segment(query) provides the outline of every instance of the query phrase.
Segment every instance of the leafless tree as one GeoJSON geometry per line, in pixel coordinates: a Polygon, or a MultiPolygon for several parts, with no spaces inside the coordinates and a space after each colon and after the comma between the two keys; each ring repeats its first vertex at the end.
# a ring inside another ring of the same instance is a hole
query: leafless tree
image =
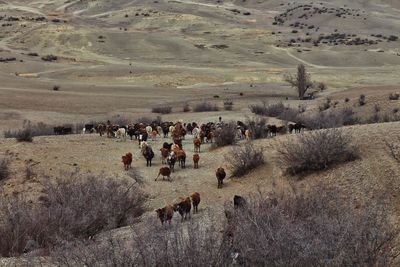
{"type": "Polygon", "coordinates": [[[297,68],[297,73],[294,77],[292,74],[288,74],[284,75],[284,80],[290,84],[293,88],[295,88],[298,94],[299,99],[301,100],[303,99],[306,92],[312,85],[311,78],[310,74],[306,72],[306,68],[303,64],[299,64],[297,68]]]}

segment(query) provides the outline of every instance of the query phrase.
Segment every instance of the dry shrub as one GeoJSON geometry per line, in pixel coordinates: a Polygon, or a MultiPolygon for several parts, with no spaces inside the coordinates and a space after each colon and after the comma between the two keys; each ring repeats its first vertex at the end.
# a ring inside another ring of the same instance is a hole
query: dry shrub
{"type": "Polygon", "coordinates": [[[225,159],[230,167],[232,173],[232,177],[240,177],[248,173],[252,170],[265,163],[263,152],[262,149],[256,148],[252,142],[247,142],[241,145],[233,147],[229,153],[225,155],[225,159]]]}
{"type": "Polygon", "coordinates": [[[326,102],[324,102],[319,106],[319,110],[322,111],[324,111],[330,108],[331,106],[331,99],[329,98],[324,101],[326,102]]]}
{"type": "Polygon", "coordinates": [[[317,129],[325,129],[330,128],[341,127],[343,124],[342,118],[342,114],[336,112],[332,112],[325,113],[327,112],[320,112],[313,114],[299,116],[299,117],[296,122],[300,122],[305,125],[308,129],[316,130],[317,129]]]}
{"type": "Polygon", "coordinates": [[[236,124],[233,122],[229,122],[231,123],[226,124],[221,127],[216,129],[214,138],[215,141],[214,146],[219,147],[230,145],[232,145],[236,143],[236,124]]]}
{"type": "Polygon", "coordinates": [[[183,112],[190,112],[190,107],[188,103],[185,103],[183,107],[183,112]]]}
{"type": "Polygon", "coordinates": [[[23,142],[32,142],[34,137],[37,136],[43,136],[54,135],[54,127],[45,123],[41,122],[34,124],[29,121],[25,120],[21,129],[9,130],[5,131],[4,134],[5,138],[14,138],[18,140],[16,141],[23,142]]]}
{"type": "Polygon", "coordinates": [[[290,193],[286,192],[273,192],[269,194],[258,194],[248,198],[246,207],[239,210],[231,210],[230,226],[229,230],[233,240],[233,247],[238,256],[238,261],[244,266],[377,266],[392,266],[399,253],[396,243],[399,236],[398,228],[391,223],[386,208],[366,202],[359,210],[354,210],[354,203],[344,198],[344,194],[338,188],[329,188],[325,185],[319,184],[314,186],[308,192],[304,189],[297,189],[290,193]]]}
{"type": "Polygon", "coordinates": [[[361,96],[360,94],[358,101],[360,106],[362,106],[366,104],[366,98],[364,94],[362,94],[361,96]]]}
{"type": "Polygon", "coordinates": [[[117,114],[117,115],[112,116],[110,120],[112,124],[118,125],[121,126],[125,126],[129,124],[131,120],[126,117],[122,115],[117,114]]]}
{"type": "Polygon", "coordinates": [[[224,104],[224,109],[228,111],[233,110],[234,103],[233,102],[231,99],[226,99],[225,101],[224,99],[223,106],[224,104]]]}
{"type": "Polygon", "coordinates": [[[397,140],[385,140],[385,143],[387,147],[389,150],[390,154],[392,157],[394,159],[399,162],[400,162],[400,137],[397,137],[397,140]]]}
{"type": "Polygon", "coordinates": [[[10,162],[8,158],[1,158],[0,161],[0,181],[8,178],[9,174],[9,168],[10,162]]]}
{"type": "Polygon", "coordinates": [[[196,112],[203,112],[218,111],[219,109],[217,105],[204,101],[204,102],[196,104],[193,108],[193,111],[196,112]]]}
{"type": "Polygon", "coordinates": [[[262,102],[264,103],[254,105],[250,105],[249,107],[252,113],[257,114],[255,115],[260,115],[272,117],[276,117],[283,113],[285,110],[286,109],[283,103],[281,102],[268,105],[267,106],[266,102],[262,102]]]}
{"type": "Polygon", "coordinates": [[[345,125],[353,125],[358,124],[360,123],[360,119],[356,116],[356,114],[353,110],[352,108],[345,108],[340,111],[340,112],[342,120],[342,124],[345,125]]]}
{"type": "Polygon", "coordinates": [[[153,107],[152,110],[153,113],[168,114],[172,112],[172,106],[159,106],[157,107],[153,107]]]}
{"type": "MultiPolygon", "coordinates": [[[[230,265],[230,255],[226,252],[229,247],[223,240],[220,232],[214,227],[214,223],[210,221],[205,223],[193,222],[182,224],[173,224],[162,227],[159,221],[150,220],[140,229],[128,229],[126,235],[132,238],[133,242],[128,244],[110,236],[106,237],[102,244],[90,240],[85,242],[77,242],[73,244],[67,244],[63,247],[58,249],[52,255],[53,262],[57,266],[166,266],[191,266],[195,267],[222,266],[226,266],[230,265]]],[[[203,217],[209,217],[204,214],[203,217]]]]}
{"type": "Polygon", "coordinates": [[[399,100],[400,96],[400,94],[398,93],[391,93],[389,96],[389,100],[399,100]]]}
{"type": "Polygon", "coordinates": [[[252,134],[252,138],[254,139],[258,139],[265,138],[268,136],[267,127],[267,119],[263,117],[256,117],[252,118],[248,118],[247,117],[246,124],[248,127],[252,134]]]}
{"type": "Polygon", "coordinates": [[[278,116],[276,117],[278,118],[285,121],[297,122],[299,120],[298,117],[301,113],[305,112],[305,107],[300,105],[298,110],[291,108],[287,108],[278,116]]]}
{"type": "Polygon", "coordinates": [[[297,135],[297,140],[281,142],[278,147],[279,159],[283,167],[287,173],[293,175],[308,171],[324,170],[333,165],[357,159],[358,157],[358,148],[352,144],[352,138],[350,134],[345,133],[338,129],[325,129],[327,130],[322,130],[305,133],[297,135]]]}
{"type": "Polygon", "coordinates": [[[128,184],[127,182],[99,176],[100,177],[91,176],[80,180],[74,174],[70,175],[63,175],[52,183],[48,183],[43,190],[44,195],[40,197],[40,203],[32,204],[18,196],[7,197],[1,193],[0,211],[0,255],[6,257],[15,256],[34,248],[51,248],[63,241],[72,240],[76,238],[88,238],[104,230],[108,230],[126,225],[144,212],[144,204],[146,197],[138,188],[135,183],[128,184]]]}

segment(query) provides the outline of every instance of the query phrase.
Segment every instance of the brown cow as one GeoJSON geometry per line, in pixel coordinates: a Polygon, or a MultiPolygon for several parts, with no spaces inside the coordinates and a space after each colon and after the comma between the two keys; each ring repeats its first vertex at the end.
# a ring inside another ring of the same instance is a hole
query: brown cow
{"type": "Polygon", "coordinates": [[[201,140],[200,139],[196,137],[196,138],[193,139],[194,148],[194,152],[196,153],[200,153],[201,140]]]}
{"type": "Polygon", "coordinates": [[[181,149],[182,150],[178,150],[175,152],[176,158],[178,162],[182,169],[183,169],[187,166],[185,166],[186,160],[186,155],[185,151],[181,149]]]}
{"type": "Polygon", "coordinates": [[[195,192],[191,194],[191,196],[193,207],[193,213],[198,213],[198,206],[200,202],[200,194],[197,192],[195,192]]]}
{"type": "Polygon", "coordinates": [[[167,159],[169,155],[169,150],[166,148],[162,148],[160,149],[162,160],[162,164],[166,164],[167,163],[167,159]]]}
{"type": "Polygon", "coordinates": [[[190,197],[181,197],[180,200],[182,200],[178,203],[173,205],[174,207],[174,211],[178,211],[182,218],[181,222],[182,221],[187,219],[187,217],[188,215],[190,219],[191,204],[191,200],[190,197]]]}
{"type": "Polygon", "coordinates": [[[220,167],[216,170],[216,176],[218,181],[218,185],[217,188],[222,188],[223,184],[223,181],[226,176],[226,172],[225,172],[224,168],[220,167]]]}
{"type": "Polygon", "coordinates": [[[197,169],[199,168],[199,163],[198,165],[200,158],[199,153],[198,155],[197,153],[193,155],[193,158],[194,168],[197,169]]]}
{"type": "Polygon", "coordinates": [[[214,134],[213,132],[209,132],[206,137],[206,142],[208,142],[212,143],[213,142],[214,134]]]}
{"type": "Polygon", "coordinates": [[[164,180],[166,176],[170,182],[171,180],[170,176],[171,172],[171,169],[168,167],[161,167],[157,176],[155,179],[156,182],[158,178],[161,174],[163,176],[163,180],[164,180]]]}
{"type": "Polygon", "coordinates": [[[166,205],[165,207],[155,210],[162,224],[166,221],[168,221],[170,225],[174,212],[174,206],[172,205],[166,205]]]}
{"type": "Polygon", "coordinates": [[[132,158],[132,154],[130,153],[128,153],[124,156],[122,156],[122,161],[124,165],[124,169],[127,170],[130,168],[131,168],[132,158]]]}

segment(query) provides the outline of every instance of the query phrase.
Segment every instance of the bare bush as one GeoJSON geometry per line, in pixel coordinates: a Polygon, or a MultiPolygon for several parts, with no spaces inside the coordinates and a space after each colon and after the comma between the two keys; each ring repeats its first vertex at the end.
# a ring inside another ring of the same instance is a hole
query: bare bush
{"type": "Polygon", "coordinates": [[[59,91],[60,90],[60,86],[56,85],[53,86],[53,91],[59,91]]]}
{"type": "Polygon", "coordinates": [[[112,116],[110,120],[113,124],[121,126],[125,126],[129,124],[130,123],[130,119],[122,115],[117,114],[117,115],[112,116]]]}
{"type": "Polygon", "coordinates": [[[300,105],[298,110],[288,107],[290,108],[286,108],[279,116],[276,117],[279,119],[290,122],[299,122],[299,114],[303,113],[305,111],[305,107],[304,107],[304,111],[302,111],[303,109],[300,109],[300,105]]]}
{"type": "Polygon", "coordinates": [[[214,139],[215,141],[214,146],[219,147],[230,145],[232,145],[236,143],[236,124],[233,122],[229,122],[231,123],[226,124],[221,127],[216,129],[214,139]]]}
{"type": "Polygon", "coordinates": [[[391,93],[389,96],[389,100],[399,100],[400,96],[400,94],[398,93],[391,93]]]}
{"type": "Polygon", "coordinates": [[[398,136],[397,140],[385,140],[385,143],[387,147],[389,150],[390,154],[392,157],[394,159],[399,162],[400,162],[400,139],[398,136]]]}
{"type": "MultiPolygon", "coordinates": [[[[15,138],[18,140],[16,141],[25,142],[32,142],[34,137],[37,136],[45,136],[54,135],[54,127],[45,123],[41,122],[34,124],[29,121],[24,121],[23,125],[21,129],[17,129],[7,130],[4,133],[5,138],[15,138]]],[[[63,126],[69,127],[69,125],[65,125],[63,126]]]]}
{"type": "Polygon", "coordinates": [[[358,124],[360,123],[360,119],[356,116],[356,114],[353,110],[352,108],[344,108],[344,109],[340,111],[341,116],[343,125],[353,125],[358,124]]]}
{"type": "Polygon", "coordinates": [[[196,112],[203,112],[218,111],[219,109],[217,105],[204,101],[204,102],[196,104],[193,108],[193,111],[196,112]]]}
{"type": "Polygon", "coordinates": [[[269,194],[259,194],[248,197],[247,206],[238,211],[232,209],[227,212],[231,216],[228,230],[232,239],[233,250],[237,253],[239,262],[244,266],[370,266],[392,266],[399,253],[396,243],[399,236],[398,228],[390,222],[389,216],[386,208],[366,202],[358,211],[353,209],[354,204],[350,201],[345,199],[340,189],[330,188],[326,185],[316,184],[308,191],[298,188],[293,192],[273,192],[269,194]]]}
{"type": "Polygon", "coordinates": [[[295,88],[298,94],[299,99],[301,100],[303,99],[306,92],[312,85],[311,79],[310,78],[310,74],[306,72],[305,66],[303,64],[299,64],[297,68],[297,74],[294,76],[290,75],[292,74],[287,74],[284,76],[284,80],[290,84],[293,88],[295,88]]]}
{"type": "Polygon", "coordinates": [[[252,170],[258,167],[263,164],[264,164],[265,160],[264,159],[264,155],[262,149],[256,148],[252,142],[247,142],[241,145],[233,147],[229,154],[225,155],[225,159],[229,165],[232,173],[232,177],[240,177],[248,173],[252,170]]]}
{"type": "Polygon", "coordinates": [[[360,106],[362,106],[366,104],[366,98],[364,94],[362,94],[361,96],[360,94],[358,101],[360,106]]]}
{"type": "Polygon", "coordinates": [[[249,106],[249,107],[251,111],[252,112],[257,115],[261,115],[265,116],[276,117],[283,113],[285,110],[286,109],[283,103],[281,102],[268,105],[267,106],[266,102],[262,102],[262,104],[258,104],[249,106]]]}
{"type": "Polygon", "coordinates": [[[248,127],[252,134],[252,138],[255,139],[265,138],[268,136],[267,127],[267,119],[263,117],[256,117],[252,118],[247,118],[246,123],[247,126],[248,124],[248,127]]]}
{"type": "Polygon", "coordinates": [[[8,178],[9,174],[9,167],[10,163],[9,159],[5,158],[1,158],[0,161],[0,181],[8,178]]]}
{"type": "Polygon", "coordinates": [[[333,165],[357,159],[358,157],[358,148],[352,144],[352,139],[351,135],[344,133],[338,129],[327,129],[325,130],[315,131],[298,135],[296,141],[287,141],[280,143],[278,149],[279,159],[283,167],[288,174],[295,175],[303,172],[321,170],[327,169],[333,165]]]}
{"type": "Polygon", "coordinates": [[[153,113],[168,114],[172,112],[172,106],[159,106],[157,107],[153,107],[152,110],[153,113]]]}
{"type": "MultiPolygon", "coordinates": [[[[222,238],[222,234],[216,229],[212,221],[207,221],[206,223],[194,222],[183,224],[172,224],[165,227],[160,227],[159,221],[149,220],[142,229],[129,229],[127,234],[133,242],[128,244],[111,236],[107,236],[102,244],[90,240],[83,242],[82,241],[71,244],[66,244],[52,253],[52,257],[53,263],[57,266],[166,266],[190,266],[197,267],[220,266],[227,266],[231,265],[232,259],[229,253],[230,245],[225,242],[222,238]]],[[[210,220],[206,214],[206,219],[210,220]]]]}
{"type": "Polygon", "coordinates": [[[190,107],[188,103],[185,103],[183,107],[183,112],[190,112],[190,107]]]}
{"type": "Polygon", "coordinates": [[[322,111],[324,111],[330,108],[331,106],[331,99],[329,98],[327,98],[325,102],[324,102],[319,106],[319,110],[322,111]]]}
{"type": "Polygon", "coordinates": [[[325,129],[330,128],[341,127],[343,124],[342,118],[340,113],[334,112],[328,112],[330,113],[322,112],[318,112],[320,113],[305,115],[299,116],[298,120],[297,121],[302,123],[303,124],[309,129],[315,130],[316,129],[325,129]]]}
{"type": "Polygon", "coordinates": [[[232,99],[226,99],[225,101],[224,99],[223,106],[224,104],[224,109],[228,111],[232,110],[233,108],[234,103],[233,103],[232,99]]]}
{"type": "Polygon", "coordinates": [[[129,184],[123,181],[115,180],[105,177],[99,177],[91,176],[83,179],[72,175],[62,175],[62,178],[56,179],[54,183],[48,183],[43,190],[44,195],[40,197],[40,203],[32,204],[22,198],[16,196],[8,197],[1,195],[0,210],[0,255],[7,257],[23,253],[28,244],[34,244],[34,248],[50,248],[63,241],[72,240],[76,238],[88,238],[104,230],[108,230],[126,225],[144,212],[144,204],[146,197],[133,183],[129,184]]]}

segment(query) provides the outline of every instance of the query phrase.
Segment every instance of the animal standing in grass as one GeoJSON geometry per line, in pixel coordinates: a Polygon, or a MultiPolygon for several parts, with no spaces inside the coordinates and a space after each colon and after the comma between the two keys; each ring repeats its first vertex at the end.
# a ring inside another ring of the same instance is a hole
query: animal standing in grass
{"type": "Polygon", "coordinates": [[[122,156],[122,161],[124,165],[124,169],[127,170],[130,168],[131,168],[132,158],[133,157],[131,153],[128,153],[124,156],[122,156]]]}
{"type": "Polygon", "coordinates": [[[193,139],[194,148],[194,152],[196,153],[200,153],[201,141],[200,139],[196,137],[196,138],[193,139]]]}
{"type": "Polygon", "coordinates": [[[178,211],[181,216],[181,221],[183,221],[189,218],[190,218],[191,205],[191,201],[190,197],[181,197],[180,200],[182,200],[178,203],[173,205],[174,207],[174,211],[178,211]]]}
{"type": "Polygon", "coordinates": [[[144,143],[142,147],[142,154],[146,160],[146,165],[147,167],[151,167],[152,163],[152,159],[154,158],[154,153],[151,147],[148,145],[144,143]]]}
{"type": "Polygon", "coordinates": [[[197,153],[193,155],[193,157],[194,169],[198,169],[199,167],[199,162],[200,158],[199,153],[198,155],[197,153]]]}
{"type": "Polygon", "coordinates": [[[224,168],[220,167],[216,170],[216,176],[218,181],[218,185],[217,188],[222,188],[223,186],[223,181],[226,176],[226,172],[225,172],[224,168]]]}
{"type": "Polygon", "coordinates": [[[171,224],[171,221],[173,217],[174,211],[174,206],[172,205],[166,205],[165,207],[155,210],[162,224],[167,221],[171,224]]]}
{"type": "Polygon", "coordinates": [[[200,202],[201,198],[200,200],[200,194],[197,192],[195,192],[191,194],[191,198],[193,206],[193,214],[198,213],[198,206],[200,202]]]}
{"type": "Polygon", "coordinates": [[[163,178],[164,181],[165,177],[167,177],[170,182],[171,180],[170,176],[171,174],[171,169],[168,167],[161,167],[157,176],[155,180],[156,182],[158,178],[161,174],[163,178]]]}

